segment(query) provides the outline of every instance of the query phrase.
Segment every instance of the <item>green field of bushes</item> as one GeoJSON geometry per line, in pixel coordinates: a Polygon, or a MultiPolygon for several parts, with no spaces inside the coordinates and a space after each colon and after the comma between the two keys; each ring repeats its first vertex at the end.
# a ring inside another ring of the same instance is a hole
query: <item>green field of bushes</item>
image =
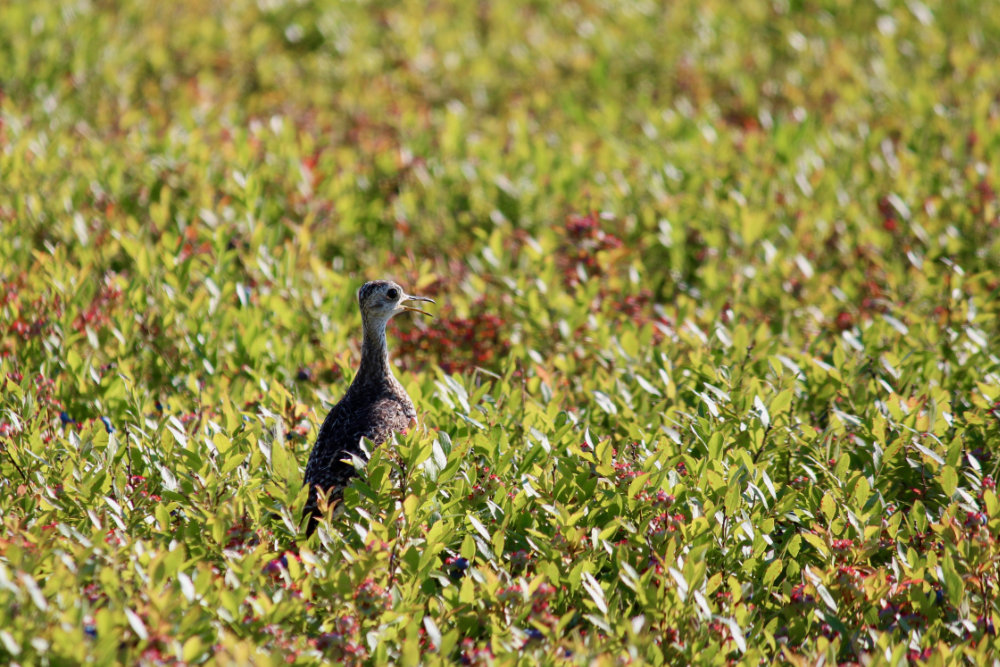
{"type": "Polygon", "coordinates": [[[371,664],[375,665],[996,664],[1000,651],[1000,199],[1000,5],[991,0],[579,0],[571,2],[323,0],[11,1],[0,6],[0,664],[371,664]],[[420,426],[380,448],[345,493],[343,512],[306,541],[301,525],[304,466],[323,416],[344,392],[360,360],[359,285],[382,277],[435,299],[434,318],[397,317],[389,329],[389,351],[420,416],[420,426]]]}

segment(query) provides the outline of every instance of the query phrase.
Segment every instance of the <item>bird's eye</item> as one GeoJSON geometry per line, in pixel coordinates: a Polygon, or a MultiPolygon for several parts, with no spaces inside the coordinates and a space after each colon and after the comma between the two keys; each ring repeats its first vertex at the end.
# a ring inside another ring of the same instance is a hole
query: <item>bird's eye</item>
{"type": "Polygon", "coordinates": [[[399,291],[395,288],[390,288],[386,293],[387,297],[394,300],[399,297],[399,291]]]}

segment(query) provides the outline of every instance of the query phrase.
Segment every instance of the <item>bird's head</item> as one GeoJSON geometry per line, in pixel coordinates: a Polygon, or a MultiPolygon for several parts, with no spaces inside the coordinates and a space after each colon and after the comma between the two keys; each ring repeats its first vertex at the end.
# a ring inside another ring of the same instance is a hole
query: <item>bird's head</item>
{"type": "Polygon", "coordinates": [[[363,320],[370,323],[380,322],[384,324],[395,315],[407,311],[417,312],[427,315],[431,314],[418,308],[404,304],[415,301],[423,301],[434,303],[432,299],[426,297],[409,295],[395,282],[384,280],[366,282],[358,291],[358,298],[363,320]]]}

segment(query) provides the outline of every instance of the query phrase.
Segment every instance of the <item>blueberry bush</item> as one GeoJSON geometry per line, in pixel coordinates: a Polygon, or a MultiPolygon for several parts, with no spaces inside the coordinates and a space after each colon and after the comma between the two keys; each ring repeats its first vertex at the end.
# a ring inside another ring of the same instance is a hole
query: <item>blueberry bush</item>
{"type": "Polygon", "coordinates": [[[19,664],[627,664],[986,664],[1000,656],[1000,504],[996,488],[1000,456],[1000,10],[987,0],[723,0],[523,2],[195,1],[13,0],[0,9],[0,661],[19,664]],[[354,293],[364,280],[387,277],[437,300],[436,319],[396,318],[389,335],[398,375],[419,408],[421,425],[377,450],[346,492],[342,510],[304,540],[302,471],[321,418],[346,387],[358,362],[360,321],[354,293]]]}

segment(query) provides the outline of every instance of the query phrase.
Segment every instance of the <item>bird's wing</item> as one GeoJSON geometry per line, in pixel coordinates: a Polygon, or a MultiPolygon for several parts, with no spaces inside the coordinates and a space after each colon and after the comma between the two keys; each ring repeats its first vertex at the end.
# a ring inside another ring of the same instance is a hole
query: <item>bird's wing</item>
{"type": "Polygon", "coordinates": [[[308,536],[314,530],[318,508],[318,489],[328,493],[331,500],[336,500],[355,473],[352,458],[356,456],[365,459],[360,443],[362,438],[368,439],[376,446],[381,445],[395,431],[404,431],[417,416],[412,403],[392,394],[386,394],[359,404],[346,397],[332,408],[323,423],[307,464],[304,482],[310,485],[310,491],[303,515],[310,518],[306,531],[308,536]]]}

